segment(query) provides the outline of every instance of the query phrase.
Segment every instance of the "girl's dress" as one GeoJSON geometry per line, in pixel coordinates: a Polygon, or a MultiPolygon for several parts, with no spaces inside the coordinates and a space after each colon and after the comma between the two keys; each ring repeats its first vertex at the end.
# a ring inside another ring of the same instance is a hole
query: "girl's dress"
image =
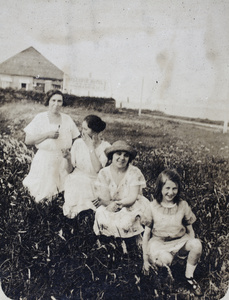
{"type": "Polygon", "coordinates": [[[78,137],[80,133],[77,127],[71,118],[71,117],[65,114],[61,113],[61,123],[58,125],[49,123],[48,112],[43,112],[38,114],[24,130],[27,134],[32,135],[40,134],[59,129],[59,137],[56,139],[47,139],[40,143],[35,145],[38,150],[33,159],[29,173],[23,182],[24,186],[28,188],[32,196],[34,196],[36,202],[38,202],[45,198],[51,197],[64,190],[64,183],[67,173],[65,166],[66,160],[63,158],[62,149],[70,149],[72,145],[72,140],[78,137]]]}
{"type": "Polygon", "coordinates": [[[119,212],[113,212],[109,211],[109,206],[104,206],[102,205],[96,210],[94,226],[94,231],[96,235],[102,235],[118,237],[127,238],[140,234],[144,230],[142,225],[146,225],[150,210],[150,202],[142,194],[142,190],[146,185],[144,177],[140,170],[137,167],[130,164],[123,179],[118,186],[115,183],[112,176],[110,166],[106,167],[99,172],[98,179],[96,186],[98,195],[103,199],[120,200],[128,196],[130,188],[134,186],[139,186],[139,194],[134,204],[128,207],[123,207],[119,212]]]}
{"type": "Polygon", "coordinates": [[[150,205],[151,206],[152,220],[151,218],[152,226],[152,237],[149,242],[148,246],[148,250],[152,257],[156,256],[162,251],[170,252],[174,256],[185,244],[191,238],[186,232],[186,226],[191,225],[195,222],[196,218],[187,202],[181,200],[179,204],[175,204],[171,207],[164,207],[163,204],[159,204],[155,199],[150,205]]]}
{"type": "MultiPolygon", "coordinates": [[[[71,152],[71,158],[73,167],[75,168],[73,172],[67,176],[65,184],[65,195],[64,193],[65,202],[63,207],[63,211],[64,215],[72,219],[82,211],[90,209],[94,210],[96,209],[92,202],[96,197],[94,187],[94,183],[98,175],[95,171],[91,162],[89,149],[81,137],[75,141],[72,147],[71,152]]],[[[103,140],[100,145],[95,149],[96,154],[103,168],[107,162],[107,158],[104,152],[106,148],[110,147],[109,143],[103,140]]]]}

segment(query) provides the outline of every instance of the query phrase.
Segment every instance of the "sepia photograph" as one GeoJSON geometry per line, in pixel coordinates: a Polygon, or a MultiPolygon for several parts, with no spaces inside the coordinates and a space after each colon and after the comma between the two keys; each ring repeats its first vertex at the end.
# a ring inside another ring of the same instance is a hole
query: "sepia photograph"
{"type": "Polygon", "coordinates": [[[225,0],[9,0],[0,0],[0,204],[0,300],[205,300],[225,300],[229,299],[229,54],[229,2],[225,0]]]}

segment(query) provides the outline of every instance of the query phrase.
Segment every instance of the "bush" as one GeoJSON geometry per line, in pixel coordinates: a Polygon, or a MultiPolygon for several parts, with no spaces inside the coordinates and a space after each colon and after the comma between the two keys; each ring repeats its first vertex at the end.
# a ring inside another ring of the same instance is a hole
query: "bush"
{"type": "Polygon", "coordinates": [[[65,94],[64,96],[67,104],[67,106],[78,107],[84,107],[88,109],[106,112],[108,113],[114,111],[116,106],[115,100],[112,98],[108,98],[88,97],[81,97],[74,95],[65,94]]]}
{"type": "MultiPolygon", "coordinates": [[[[89,109],[106,112],[107,113],[111,113],[115,111],[116,103],[114,99],[112,98],[85,97],[80,97],[75,95],[64,94],[67,106],[76,107],[83,107],[89,109]]],[[[27,91],[23,89],[19,90],[15,90],[11,88],[5,88],[7,89],[0,88],[0,104],[2,104],[21,101],[25,101],[39,103],[43,103],[45,94],[46,93],[34,91],[27,91]]]]}
{"type": "Polygon", "coordinates": [[[44,93],[32,91],[27,91],[23,89],[19,90],[15,90],[11,88],[5,88],[7,89],[0,88],[0,104],[16,102],[21,101],[30,101],[40,103],[42,103],[44,98],[44,93]]]}

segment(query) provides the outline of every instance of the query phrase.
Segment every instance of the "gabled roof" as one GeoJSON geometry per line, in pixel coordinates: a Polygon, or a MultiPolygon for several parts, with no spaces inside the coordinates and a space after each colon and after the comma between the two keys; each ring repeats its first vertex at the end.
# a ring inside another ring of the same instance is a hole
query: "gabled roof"
{"type": "Polygon", "coordinates": [[[0,64],[0,74],[16,75],[27,76],[37,77],[51,79],[58,79],[63,80],[63,76],[64,72],[59,69],[35,49],[32,47],[30,47],[10,58],[0,64]]]}

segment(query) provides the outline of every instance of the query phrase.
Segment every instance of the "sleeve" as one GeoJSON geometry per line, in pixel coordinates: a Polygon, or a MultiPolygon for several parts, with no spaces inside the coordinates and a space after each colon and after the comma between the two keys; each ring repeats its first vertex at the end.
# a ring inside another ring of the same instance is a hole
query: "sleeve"
{"type": "Polygon", "coordinates": [[[41,114],[37,114],[39,115],[36,115],[32,121],[24,128],[25,133],[31,135],[35,135],[40,133],[42,128],[44,127],[44,119],[43,119],[41,114]]]}
{"type": "Polygon", "coordinates": [[[104,171],[104,169],[101,169],[98,174],[98,176],[95,183],[96,186],[108,187],[109,185],[107,177],[104,171]]]}
{"type": "Polygon", "coordinates": [[[73,139],[77,138],[80,134],[80,132],[74,121],[73,121],[71,117],[69,117],[70,119],[71,129],[72,139],[73,139]]]}
{"type": "MultiPolygon", "coordinates": [[[[151,228],[152,228],[153,224],[153,216],[151,208],[151,204],[148,200],[148,199],[145,198],[144,203],[144,205],[142,205],[143,214],[142,212],[141,217],[141,224],[145,226],[147,226],[151,228]]],[[[143,196],[142,198],[144,199],[143,196]]]]}
{"type": "Polygon", "coordinates": [[[111,199],[109,187],[109,183],[106,176],[105,171],[104,173],[102,168],[99,173],[96,182],[95,180],[94,188],[96,196],[105,200],[109,200],[111,199]]]}
{"type": "Polygon", "coordinates": [[[191,208],[186,201],[183,201],[184,209],[184,224],[187,225],[191,225],[196,221],[196,217],[192,211],[191,208]]]}
{"type": "Polygon", "coordinates": [[[129,180],[130,178],[130,186],[135,186],[140,185],[142,189],[146,187],[146,182],[144,176],[141,171],[137,167],[133,166],[132,167],[129,174],[130,175],[129,180]]]}
{"type": "Polygon", "coordinates": [[[101,148],[101,149],[98,155],[99,160],[103,168],[104,168],[107,162],[107,157],[105,153],[105,149],[111,146],[110,145],[108,142],[104,142],[102,147],[101,148]]]}

